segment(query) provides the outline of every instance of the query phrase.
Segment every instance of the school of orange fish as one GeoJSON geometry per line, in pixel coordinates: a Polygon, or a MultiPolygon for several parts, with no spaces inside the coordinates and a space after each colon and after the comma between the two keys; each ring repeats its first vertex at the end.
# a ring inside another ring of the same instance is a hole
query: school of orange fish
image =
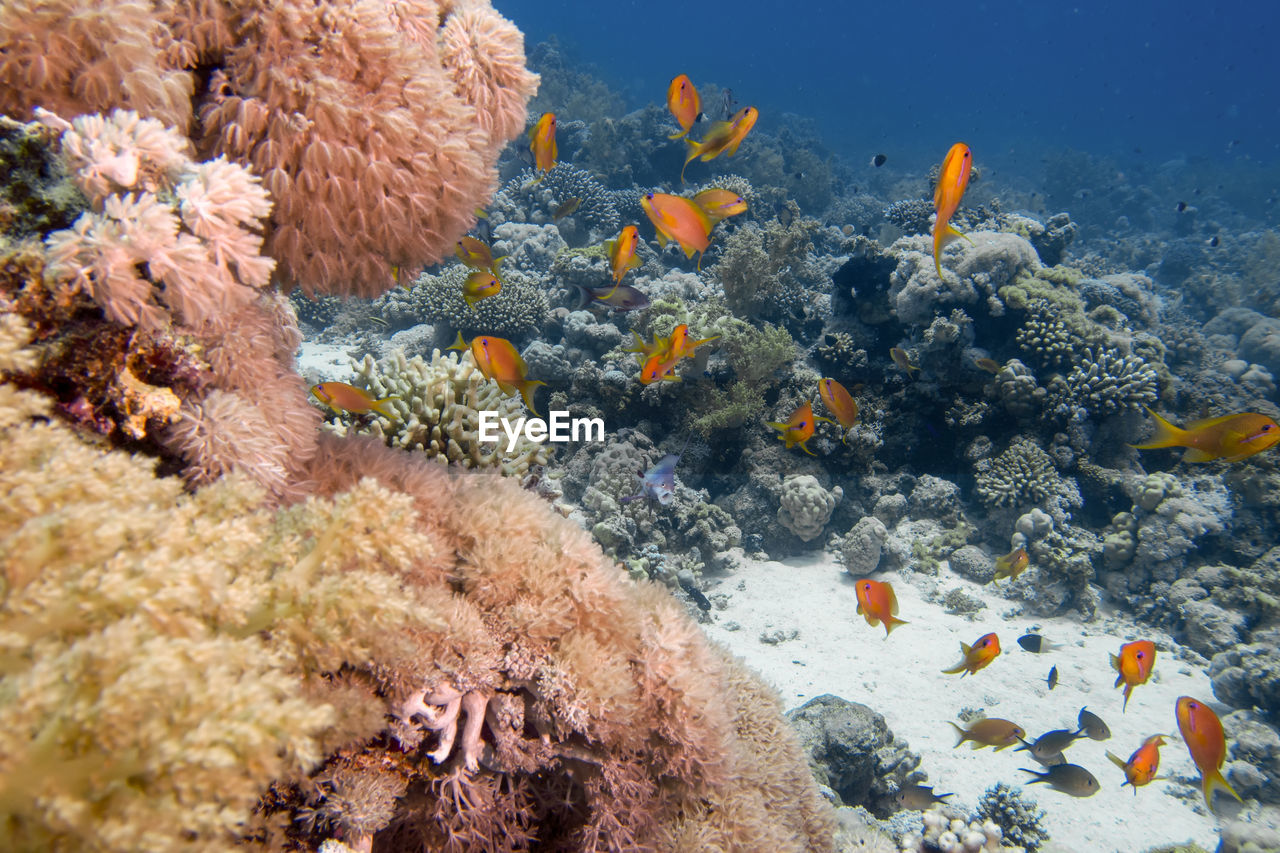
{"type": "MultiPolygon", "coordinates": [[[[1045,770],[1022,769],[1034,776],[1029,784],[1042,783],[1071,796],[1088,797],[1100,790],[1100,784],[1088,769],[1066,761],[1062,753],[1076,738],[1089,737],[1100,740],[1110,738],[1109,728],[1095,715],[1082,708],[1076,730],[1053,730],[1028,743],[1025,730],[1011,721],[993,718],[982,719],[966,730],[954,725],[959,736],[956,747],[970,741],[975,749],[990,746],[999,751],[1018,741],[1045,770]]],[[[1213,792],[1217,788],[1244,802],[1220,773],[1226,754],[1225,736],[1219,718],[1208,706],[1196,699],[1185,695],[1175,702],[1175,717],[1180,735],[1201,775],[1204,801],[1212,812],[1213,792]]],[[[1155,666],[1156,648],[1151,640],[1137,640],[1123,644],[1117,653],[1110,656],[1110,664],[1117,673],[1115,687],[1123,686],[1123,714],[1133,689],[1149,680],[1155,666]]],[[[864,578],[856,581],[857,613],[863,615],[869,625],[884,625],[887,639],[894,628],[909,623],[898,618],[899,606],[890,583],[864,578]]],[[[1126,760],[1108,751],[1107,757],[1123,771],[1126,784],[1137,788],[1154,781],[1160,763],[1159,749],[1168,735],[1155,734],[1148,736],[1126,760]]],[[[944,674],[973,675],[993,662],[1003,650],[995,632],[980,636],[972,645],[961,643],[961,659],[955,666],[941,670],[944,674]]],[[[1018,640],[1025,650],[1040,653],[1055,648],[1039,635],[1029,634],[1018,640]]],[[[932,798],[931,803],[951,795],[933,795],[931,789],[918,789],[910,799],[932,798]]],[[[1050,688],[1057,682],[1051,673],[1050,688]]]]}
{"type": "MultiPolygon", "coordinates": [[[[962,744],[1003,749],[1017,742],[1046,768],[1044,772],[1026,769],[1034,779],[1073,796],[1092,796],[1101,786],[1087,769],[1066,762],[1061,753],[1077,737],[1109,738],[1110,732],[1099,718],[1082,708],[1077,731],[1055,730],[1028,743],[1025,730],[1006,720],[984,718],[965,730],[955,725],[962,744]]],[[[1184,461],[1241,460],[1280,442],[1280,425],[1263,414],[1244,412],[1207,419],[1179,428],[1148,408],[1156,427],[1155,435],[1136,449],[1185,447],[1184,461]]],[[[747,201],[729,190],[713,187],[689,196],[649,192],[640,199],[661,248],[674,241],[689,258],[699,254],[699,267],[718,222],[747,211],[747,201]]],[[[712,123],[700,141],[689,136],[701,114],[700,98],[691,80],[682,73],[668,86],[667,105],[681,130],[668,138],[684,140],[688,152],[679,179],[692,161],[734,155],[760,116],[754,107],[744,107],[727,120],[712,123]]],[[[1224,731],[1216,714],[1206,704],[1186,695],[1176,701],[1175,717],[1179,732],[1201,774],[1204,799],[1211,810],[1215,788],[1241,799],[1220,773],[1226,754],[1224,731]]],[[[969,183],[973,157],[968,145],[956,142],[944,156],[934,195],[933,257],[938,278],[943,278],[942,253],[949,241],[967,237],[950,224],[969,183]]],[[[834,419],[815,415],[811,401],[804,401],[785,422],[768,422],[788,450],[798,445],[806,454],[818,420],[839,425],[844,440],[857,421],[859,406],[849,391],[834,378],[821,378],[817,394],[834,419]]],[[[520,394],[535,416],[534,390],[544,382],[528,379],[526,365],[510,340],[481,334],[467,343],[459,336],[452,349],[469,350],[479,370],[506,394],[520,394]]],[[[634,345],[625,351],[637,354],[640,383],[681,381],[677,366],[718,336],[693,340],[686,324],[647,342],[634,334],[634,345]]],[[[456,257],[472,271],[462,283],[463,298],[470,307],[501,292],[500,261],[484,241],[468,236],[457,242],[456,257]]],[[[605,244],[612,281],[587,293],[592,302],[624,310],[627,306],[614,300],[626,274],[638,266],[639,228],[631,223],[605,244]]],[[[375,400],[367,391],[342,382],[324,382],[311,388],[317,399],[335,410],[397,418],[389,397],[375,400]]],[[[856,581],[857,611],[872,625],[883,624],[888,635],[900,624],[897,600],[889,583],[864,578],[856,581]]],[[[1123,644],[1110,661],[1124,690],[1123,712],[1133,689],[1150,679],[1157,652],[1151,640],[1123,644]]],[[[1126,760],[1107,752],[1134,790],[1155,780],[1165,734],[1152,734],[1126,760]]],[[[538,183],[557,164],[556,117],[550,112],[541,115],[528,134],[538,183]]],[[[942,673],[968,675],[978,673],[1002,653],[998,635],[989,633],[961,647],[962,660],[942,673]]],[[[994,580],[1015,579],[1030,565],[1027,552],[1020,548],[996,559],[994,580]]],[[[918,787],[902,794],[903,804],[922,806],[951,795],[934,795],[931,788],[918,787]]],[[[920,370],[901,347],[892,347],[889,354],[895,366],[909,375],[920,370]]],[[[1048,650],[1048,642],[1032,634],[1023,646],[1033,651],[1048,650]]],[[[975,366],[995,374],[1003,365],[983,358],[975,366]]],[[[1050,688],[1056,683],[1056,666],[1050,676],[1050,688]]],[[[568,215],[576,205],[561,205],[568,215]]]]}

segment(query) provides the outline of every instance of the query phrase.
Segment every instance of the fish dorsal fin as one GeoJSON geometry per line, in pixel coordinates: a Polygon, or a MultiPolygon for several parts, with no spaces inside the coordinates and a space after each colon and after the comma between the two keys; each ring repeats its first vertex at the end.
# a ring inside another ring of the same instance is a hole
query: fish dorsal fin
{"type": "Polygon", "coordinates": [[[1183,428],[1184,431],[1193,431],[1213,427],[1228,421],[1239,418],[1240,414],[1230,414],[1221,416],[1193,421],[1187,424],[1183,428]]]}

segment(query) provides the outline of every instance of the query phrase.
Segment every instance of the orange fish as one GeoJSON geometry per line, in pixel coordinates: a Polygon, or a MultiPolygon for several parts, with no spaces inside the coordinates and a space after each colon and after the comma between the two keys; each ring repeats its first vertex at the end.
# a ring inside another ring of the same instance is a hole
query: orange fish
{"type": "Polygon", "coordinates": [[[398,416],[388,403],[399,398],[394,395],[379,399],[375,399],[366,391],[344,382],[332,381],[317,384],[311,387],[310,392],[320,401],[335,411],[345,411],[358,414],[374,411],[389,419],[398,420],[398,416]]]}
{"type": "Polygon", "coordinates": [[[1029,564],[1029,556],[1024,548],[1018,548],[1008,554],[996,558],[993,582],[1007,578],[1015,581],[1029,564]]]}
{"type": "MultiPolygon", "coordinates": [[[[688,152],[684,167],[695,158],[700,158],[704,162],[708,162],[723,153],[732,156],[758,119],[758,110],[753,107],[745,107],[727,121],[719,121],[711,125],[701,142],[685,137],[688,152]]],[[[684,183],[684,168],[681,170],[681,183],[684,183]]]]}
{"type": "Polygon", "coordinates": [[[824,378],[819,381],[819,394],[826,407],[834,414],[842,432],[842,441],[847,444],[845,437],[848,431],[856,422],[859,410],[858,406],[847,390],[836,380],[829,378],[824,378]]]}
{"type": "MultiPolygon", "coordinates": [[[[655,227],[660,245],[665,247],[668,242],[675,240],[690,259],[695,252],[704,253],[709,244],[711,231],[714,226],[703,209],[691,199],[680,196],[658,193],[649,193],[641,198],[641,204],[655,227]]],[[[701,256],[697,265],[700,269],[701,256]]]]}
{"type": "Polygon", "coordinates": [[[829,418],[813,416],[811,404],[807,401],[796,409],[788,421],[784,423],[774,422],[767,422],[767,425],[780,431],[778,438],[785,442],[786,449],[790,449],[797,444],[808,454],[816,456],[807,447],[806,442],[813,436],[816,420],[831,422],[829,418]]]}
{"type": "Polygon", "coordinates": [[[701,114],[699,94],[687,75],[681,74],[671,80],[667,92],[667,107],[681,128],[681,132],[667,137],[671,139],[683,138],[692,128],[701,114]]]}
{"type": "Polygon", "coordinates": [[[985,667],[1001,653],[1000,644],[996,633],[989,633],[979,638],[972,646],[961,643],[963,659],[954,667],[941,671],[946,674],[953,674],[957,673],[972,674],[985,667]]]}
{"type": "Polygon", "coordinates": [[[465,350],[469,349],[478,368],[485,377],[496,382],[504,394],[520,393],[529,409],[538,417],[534,402],[534,392],[537,386],[547,384],[541,381],[527,379],[527,366],[511,342],[499,337],[484,335],[474,337],[468,345],[458,331],[456,341],[449,349],[465,350]]]}
{"type": "Polygon", "coordinates": [[[1225,736],[1220,720],[1211,709],[1194,698],[1183,696],[1178,699],[1176,705],[1176,718],[1183,741],[1187,744],[1189,752],[1202,777],[1202,789],[1206,804],[1212,813],[1212,796],[1214,788],[1221,788],[1243,804],[1242,799],[1221,774],[1220,769],[1223,765],[1226,753],[1225,736]]]}
{"type": "Polygon", "coordinates": [[[738,194],[730,190],[716,187],[712,187],[694,194],[693,201],[700,206],[707,215],[713,226],[724,219],[745,212],[748,208],[747,202],[738,194]]]}
{"type": "Polygon", "coordinates": [[[646,342],[633,329],[633,346],[624,348],[624,352],[636,353],[640,355],[638,360],[642,363],[655,356],[659,356],[661,360],[665,360],[670,354],[671,336],[660,337],[655,335],[651,342],[646,342]]]}
{"type": "Polygon", "coordinates": [[[468,275],[463,284],[463,291],[464,301],[475,311],[475,303],[492,296],[496,296],[502,290],[502,285],[498,278],[487,268],[474,271],[468,275]]]}
{"type": "Polygon", "coordinates": [[[972,742],[972,749],[976,750],[988,746],[994,747],[997,752],[1002,750],[1023,739],[1027,733],[1023,728],[1007,720],[996,718],[985,718],[975,722],[967,731],[953,722],[949,723],[956,729],[958,740],[954,748],[957,748],[967,741],[972,742]]]}
{"type": "Polygon", "coordinates": [[[895,617],[899,610],[895,594],[889,584],[868,579],[860,579],[855,582],[855,591],[858,604],[855,612],[863,615],[869,625],[883,624],[886,630],[886,640],[892,630],[899,625],[908,623],[895,617]]]}
{"type": "Polygon", "coordinates": [[[1155,778],[1159,765],[1159,747],[1164,744],[1165,735],[1157,734],[1147,738],[1137,750],[1133,752],[1127,761],[1108,751],[1106,754],[1109,760],[1123,771],[1126,779],[1125,784],[1133,786],[1135,797],[1137,787],[1148,784],[1155,778]]]}
{"type": "MultiPolygon", "coordinates": [[[[604,246],[609,258],[616,289],[627,272],[640,266],[642,262],[636,256],[636,252],[639,241],[638,230],[634,224],[624,227],[616,239],[605,242],[604,246]]],[[[608,294],[612,295],[613,291],[608,294]]]]}
{"type": "Polygon", "coordinates": [[[897,367],[910,375],[911,370],[917,371],[921,370],[918,366],[911,364],[908,354],[903,348],[894,346],[890,350],[890,355],[892,360],[897,367]]]}
{"type": "Polygon", "coordinates": [[[639,379],[642,384],[647,385],[659,381],[679,382],[682,378],[675,373],[675,369],[681,358],[668,353],[652,355],[643,365],[639,379]]]}
{"type": "Polygon", "coordinates": [[[715,335],[705,339],[690,340],[687,324],[678,324],[668,338],[668,350],[673,356],[681,358],[693,358],[698,347],[718,339],[720,335],[715,335]]]}
{"type": "Polygon", "coordinates": [[[1129,445],[1138,449],[1150,449],[1172,447],[1187,447],[1182,459],[1188,462],[1202,462],[1220,458],[1229,461],[1238,461],[1268,448],[1280,441],[1280,425],[1270,417],[1256,413],[1241,413],[1193,422],[1185,428],[1177,428],[1148,407],[1148,412],[1156,421],[1156,433],[1148,443],[1129,445]]]}
{"type": "Polygon", "coordinates": [[[529,132],[530,148],[534,158],[535,169],[544,174],[536,180],[540,181],[547,171],[555,167],[558,150],[556,142],[556,118],[553,112],[545,112],[529,132]]]}
{"type": "Polygon", "coordinates": [[[476,270],[487,270],[497,276],[499,264],[504,257],[494,258],[490,246],[479,239],[469,236],[464,236],[456,245],[455,254],[464,265],[476,270]]]}
{"type": "Polygon", "coordinates": [[[971,150],[963,143],[956,143],[949,150],[943,161],[935,191],[935,204],[936,216],[933,232],[933,255],[938,276],[941,280],[940,253],[946,244],[957,237],[966,237],[948,223],[957,209],[969,182],[972,160],[971,150]]]}
{"type": "Polygon", "coordinates": [[[1112,654],[1110,658],[1111,664],[1118,674],[1114,686],[1125,685],[1122,712],[1127,709],[1127,702],[1133,687],[1145,683],[1151,675],[1156,655],[1156,649],[1153,642],[1148,640],[1140,640],[1123,644],[1118,655],[1112,654]]]}
{"type": "Polygon", "coordinates": [[[1002,369],[1001,363],[990,358],[982,357],[974,359],[974,365],[982,370],[992,374],[998,374],[1002,369]]]}

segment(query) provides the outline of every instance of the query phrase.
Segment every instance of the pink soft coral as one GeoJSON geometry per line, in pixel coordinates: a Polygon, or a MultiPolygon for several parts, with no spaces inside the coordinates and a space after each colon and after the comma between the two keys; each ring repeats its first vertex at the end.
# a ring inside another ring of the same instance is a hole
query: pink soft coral
{"type": "MultiPolygon", "coordinates": [[[[0,106],[18,115],[44,103],[68,114],[125,105],[187,130],[202,158],[222,154],[261,175],[277,206],[266,228],[266,253],[279,261],[278,277],[305,290],[374,296],[392,287],[394,266],[415,267],[440,261],[474,222],[474,209],[486,202],[496,182],[495,162],[501,147],[524,126],[526,104],[539,79],[525,68],[521,33],[483,0],[435,3],[430,0],[303,0],[220,2],[43,0],[0,7],[0,106]],[[193,69],[208,88],[193,92],[193,69]],[[203,105],[193,122],[192,103],[203,105]]],[[[128,159],[98,163],[103,176],[128,176],[128,159]]]]}

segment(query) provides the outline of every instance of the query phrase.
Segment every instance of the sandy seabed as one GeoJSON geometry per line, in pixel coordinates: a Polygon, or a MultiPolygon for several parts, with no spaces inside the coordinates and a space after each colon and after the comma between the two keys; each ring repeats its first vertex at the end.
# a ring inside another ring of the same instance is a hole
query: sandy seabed
{"type": "MultiPolygon", "coordinates": [[[[783,561],[742,560],[739,569],[711,581],[705,592],[716,604],[706,633],[738,654],[780,691],[788,710],[827,692],[881,712],[896,738],[922,757],[921,768],[937,792],[955,792],[950,801],[970,811],[987,788],[1000,782],[1018,786],[1032,778],[1019,767],[1039,768],[1025,751],[955,748],[956,734],[949,724],[962,708],[982,708],[988,716],[1012,720],[1034,737],[1051,729],[1075,728],[1078,711],[1085,705],[1108,724],[1113,738],[1103,742],[1080,738],[1067,751],[1067,760],[1090,769],[1102,789],[1090,798],[1075,798],[1038,784],[1022,788],[1046,811],[1045,825],[1057,847],[1094,853],[1136,853],[1158,845],[1192,841],[1211,851],[1218,844],[1218,822],[1203,806],[1197,771],[1180,739],[1173,737],[1161,751],[1160,778],[1134,793],[1105,752],[1127,758],[1149,734],[1177,734],[1174,706],[1178,696],[1191,695],[1226,713],[1214,698],[1206,670],[1167,651],[1178,647],[1167,635],[1105,612],[1091,624],[1064,617],[1038,619],[1015,615],[1017,605],[942,568],[939,576],[885,572],[873,577],[893,584],[904,624],[886,638],[883,626],[869,626],[856,611],[854,580],[830,554],[818,553],[783,561]],[[1132,639],[1153,639],[1159,649],[1152,679],[1135,688],[1125,713],[1108,656],[1132,639]],[[940,673],[960,660],[960,642],[970,643],[991,630],[999,635],[1003,654],[971,677],[940,673]],[[972,618],[949,614],[929,596],[958,586],[988,605],[972,618]],[[1026,653],[1015,640],[1031,630],[1063,645],[1049,654],[1026,653]],[[1045,680],[1052,665],[1058,666],[1060,684],[1051,692],[1045,680]],[[762,634],[778,632],[796,637],[772,644],[761,640],[762,634]]],[[[1226,814],[1240,807],[1220,794],[1215,805],[1226,814]]]]}

